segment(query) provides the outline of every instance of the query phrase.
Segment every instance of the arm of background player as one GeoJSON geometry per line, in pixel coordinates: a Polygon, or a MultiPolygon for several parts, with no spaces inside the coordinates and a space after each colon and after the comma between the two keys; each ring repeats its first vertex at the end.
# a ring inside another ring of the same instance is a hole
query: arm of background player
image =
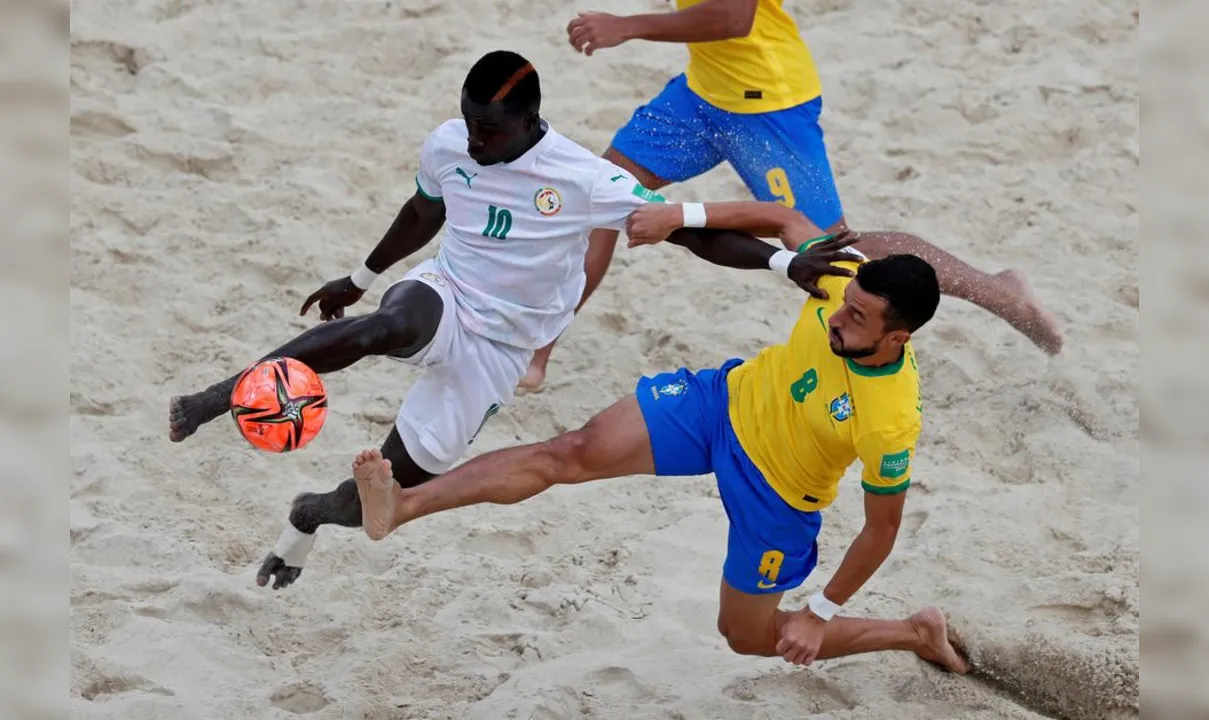
{"type": "Polygon", "coordinates": [[[684,10],[676,12],[621,16],[598,12],[581,13],[568,24],[567,30],[570,43],[578,51],[591,55],[595,50],[617,46],[630,40],[639,39],[662,42],[691,43],[716,41],[748,36],[753,25],[758,0],[708,0],[684,10]]]}
{"type": "Polygon", "coordinates": [[[625,19],[632,38],[658,42],[691,43],[706,42],[745,37],[752,31],[758,0],[708,0],[683,10],[673,12],[630,16],[625,19]]]}
{"type": "Polygon", "coordinates": [[[429,197],[420,189],[404,204],[390,227],[365,261],[366,266],[375,273],[381,273],[397,262],[411,255],[429,243],[439,232],[445,221],[445,205],[441,199],[429,197]]]}

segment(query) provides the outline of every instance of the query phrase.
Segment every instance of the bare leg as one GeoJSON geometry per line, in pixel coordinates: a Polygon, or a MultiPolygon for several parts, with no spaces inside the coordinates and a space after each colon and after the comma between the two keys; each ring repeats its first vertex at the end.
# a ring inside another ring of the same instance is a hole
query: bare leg
{"type": "Polygon", "coordinates": [[[1004,320],[1027,337],[1047,354],[1056,354],[1061,350],[1064,339],[1055,317],[1038,302],[1023,274],[1015,270],[1007,270],[993,275],[977,270],[953,255],[911,234],[892,232],[863,232],[855,247],[871,258],[878,258],[897,253],[910,253],[928,261],[936,270],[942,293],[971,302],[1004,320]]]}
{"type": "Polygon", "coordinates": [[[264,559],[257,575],[257,584],[262,587],[273,581],[272,589],[281,589],[294,583],[299,577],[319,526],[331,524],[347,527],[362,527],[362,505],[359,491],[357,473],[360,467],[371,466],[385,471],[385,482],[396,487],[413,487],[430,480],[433,476],[415,464],[408,453],[396,429],[392,428],[381,449],[362,453],[358,459],[370,454],[377,461],[371,464],[363,461],[354,463],[354,478],[347,479],[329,493],[302,493],[295,498],[290,511],[287,525],[273,550],[264,559]]]}
{"type": "MultiPolygon", "coordinates": [[[[596,229],[589,234],[589,246],[585,260],[586,283],[583,295],[576,309],[577,314],[602,281],[611,262],[619,232],[606,229],[596,229]]],[[[670,183],[654,175],[610,146],[602,156],[634,176],[637,181],[650,190],[659,190],[670,183]]],[[[536,351],[525,374],[519,384],[520,388],[532,392],[539,390],[544,382],[550,356],[558,339],[536,351]]]]}
{"type": "MultiPolygon", "coordinates": [[[[837,616],[825,625],[823,641],[817,659],[826,659],[866,653],[895,650],[913,652],[923,659],[938,664],[955,673],[963,674],[969,670],[969,665],[953,648],[947,637],[947,626],[943,615],[937,608],[926,608],[907,618],[900,620],[861,619],[837,616]]],[[[738,591],[723,581],[718,626],[731,648],[739,654],[769,657],[780,656],[776,649],[784,626],[792,614],[777,608],[782,594],[751,595],[738,591]]]]}
{"type": "Polygon", "coordinates": [[[485,453],[431,481],[409,490],[387,486],[379,480],[379,470],[370,467],[375,461],[369,458],[361,464],[368,479],[361,494],[364,528],[376,528],[370,539],[380,539],[404,524],[430,514],[481,503],[514,504],[532,497],[558,484],[575,484],[593,480],[654,473],[654,462],[645,423],[636,399],[632,396],[616,403],[597,415],[582,428],[542,442],[485,453]]]}
{"type": "MultiPolygon", "coordinates": [[[[390,288],[384,296],[378,310],[365,315],[328,321],[306,331],[264,357],[289,357],[299,360],[321,374],[341,370],[370,355],[397,354],[406,357],[423,348],[435,334],[442,312],[442,299],[433,289],[419,282],[405,282],[390,288]]],[[[239,378],[237,374],[193,394],[174,397],[170,404],[170,440],[180,442],[195,433],[199,427],[226,413],[230,405],[230,394],[239,378]]]]}

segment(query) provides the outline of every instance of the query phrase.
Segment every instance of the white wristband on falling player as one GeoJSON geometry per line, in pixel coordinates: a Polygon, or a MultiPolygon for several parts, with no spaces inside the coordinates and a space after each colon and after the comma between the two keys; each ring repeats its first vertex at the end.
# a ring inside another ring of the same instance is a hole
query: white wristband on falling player
{"type": "Polygon", "coordinates": [[[827,599],[821,591],[811,596],[808,602],[808,608],[816,616],[825,621],[829,621],[842,610],[842,606],[835,603],[827,599]]]}
{"type": "Polygon", "coordinates": [[[707,226],[707,216],[704,204],[700,203],[684,203],[682,206],[682,221],[683,227],[690,228],[702,228],[707,226]]]}

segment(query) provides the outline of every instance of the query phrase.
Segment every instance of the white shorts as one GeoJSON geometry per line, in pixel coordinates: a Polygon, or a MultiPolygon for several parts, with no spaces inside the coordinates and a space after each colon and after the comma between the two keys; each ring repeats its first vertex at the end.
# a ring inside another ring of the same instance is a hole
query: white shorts
{"type": "Polygon", "coordinates": [[[397,282],[416,280],[430,286],[442,297],[443,313],[437,331],[427,346],[409,358],[394,358],[426,370],[409,391],[397,415],[396,427],[409,454],[419,467],[433,474],[443,473],[462,458],[488,418],[513,399],[516,388],[534,352],[493,341],[466,330],[458,319],[454,291],[433,260],[429,259],[420,263],[397,282]]]}

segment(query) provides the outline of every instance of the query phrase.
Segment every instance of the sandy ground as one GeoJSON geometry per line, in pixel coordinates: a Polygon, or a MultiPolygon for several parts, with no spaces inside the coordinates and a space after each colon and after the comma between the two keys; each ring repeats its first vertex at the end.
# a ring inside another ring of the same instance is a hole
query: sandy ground
{"type": "MultiPolygon", "coordinates": [[[[72,714],[92,718],[679,718],[1136,718],[1138,612],[1137,187],[1138,182],[1136,4],[1120,2],[818,0],[791,4],[825,75],[824,125],[852,225],[914,230],[986,269],[1023,268],[1068,332],[1068,349],[1051,361],[1000,321],[951,299],[917,342],[925,384],[926,427],[904,529],[893,556],[852,604],[852,612],[895,617],[932,602],[946,609],[982,673],[954,679],[904,653],[833,660],[806,670],[730,654],[713,627],[726,524],[711,477],[666,481],[638,477],[549,493],[522,506],[475,508],[429,518],[377,545],[352,531],[323,531],[300,583],[281,593],[254,587],[254,570],[277,536],[294,493],[334,486],[356,450],[380,443],[414,374],[399,363],[371,360],[328,378],[332,412],[322,433],[306,451],[283,457],[254,453],[222,418],[180,446],[165,439],[168,397],[219,380],[315,321],[296,316],[302,299],[324,281],[356,267],[409,195],[422,137],[457,110],[457,87],[479,54],[502,46],[529,55],[543,77],[546,115],[557,129],[599,152],[633,109],[683,67],[684,48],[640,43],[585,59],[566,47],[562,27],[585,4],[496,2],[99,0],[72,3],[72,680],[72,714]]],[[[551,436],[629,392],[639,373],[710,365],[784,339],[802,298],[766,273],[742,274],[690,261],[676,247],[620,251],[609,278],[556,352],[545,392],[522,397],[484,428],[476,452],[551,436]]],[[[786,599],[796,607],[831,573],[862,521],[855,470],[825,520],[817,579],[786,599]]],[[[668,193],[677,200],[746,198],[735,174],[725,166],[668,193]]],[[[435,245],[391,270],[392,279],[435,250],[435,245]]],[[[619,1],[617,11],[644,11],[652,5],[619,1]]]]}

